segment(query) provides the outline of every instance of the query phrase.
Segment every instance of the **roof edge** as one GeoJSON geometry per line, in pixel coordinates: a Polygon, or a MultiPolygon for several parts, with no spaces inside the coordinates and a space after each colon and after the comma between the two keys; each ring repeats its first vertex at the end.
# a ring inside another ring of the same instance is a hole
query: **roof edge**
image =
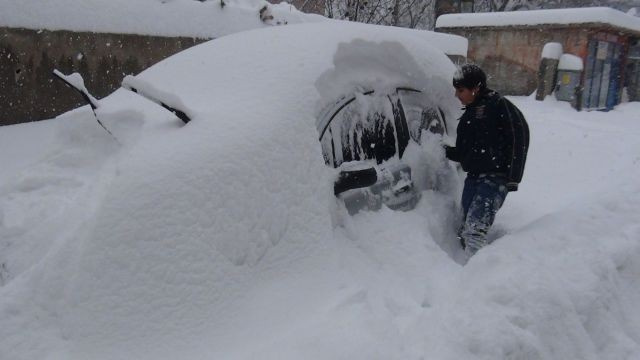
{"type": "Polygon", "coordinates": [[[511,28],[531,30],[544,29],[581,28],[579,29],[591,30],[602,29],[619,32],[623,32],[640,37],[640,30],[635,30],[613,25],[609,23],[597,22],[590,22],[588,23],[557,24],[520,25],[516,24],[512,25],[498,25],[492,26],[488,25],[478,26],[455,26],[437,27],[435,30],[439,32],[445,32],[445,30],[461,29],[468,30],[474,29],[475,30],[489,30],[511,28]]]}
{"type": "Polygon", "coordinates": [[[640,34],[640,18],[622,12],[611,8],[601,7],[589,7],[585,8],[553,9],[521,11],[482,13],[445,14],[439,17],[436,21],[435,29],[465,28],[520,27],[539,27],[543,26],[554,27],[566,27],[574,25],[587,26],[608,26],[628,32],[640,34]]]}

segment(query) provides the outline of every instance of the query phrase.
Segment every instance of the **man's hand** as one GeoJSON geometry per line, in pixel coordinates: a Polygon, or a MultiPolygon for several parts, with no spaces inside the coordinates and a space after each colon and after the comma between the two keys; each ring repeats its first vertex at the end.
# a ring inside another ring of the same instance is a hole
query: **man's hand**
{"type": "Polygon", "coordinates": [[[514,182],[508,182],[506,185],[507,191],[509,192],[513,192],[518,190],[518,183],[514,182]]]}
{"type": "Polygon", "coordinates": [[[448,159],[454,161],[458,161],[457,158],[457,149],[454,147],[447,145],[443,145],[444,151],[445,149],[445,154],[448,159]]]}

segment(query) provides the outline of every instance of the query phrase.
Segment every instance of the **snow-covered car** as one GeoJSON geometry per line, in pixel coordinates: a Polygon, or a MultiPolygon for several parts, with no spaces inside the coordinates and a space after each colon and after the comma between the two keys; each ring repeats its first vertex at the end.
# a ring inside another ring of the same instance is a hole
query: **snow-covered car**
{"type": "MultiPolygon", "coordinates": [[[[448,122],[458,107],[453,103],[449,83],[452,65],[442,49],[454,55],[466,48],[466,40],[447,35],[428,32],[337,23],[316,24],[318,37],[298,45],[294,41],[284,45],[292,51],[273,49],[267,56],[278,64],[303,64],[314,69],[296,75],[279,73],[278,69],[266,69],[257,76],[238,76],[231,81],[220,74],[209,77],[210,67],[225,67],[224,61],[235,62],[251,54],[226,55],[222,62],[219,57],[223,49],[216,51],[216,46],[225,39],[211,42],[207,55],[178,55],[135,77],[129,76],[123,80],[123,87],[159,104],[186,123],[201,112],[209,115],[196,121],[220,121],[215,99],[219,90],[230,94],[248,94],[244,89],[255,84],[275,84],[292,89],[303,89],[313,84],[319,94],[312,112],[307,108],[299,113],[300,118],[314,117],[325,164],[338,170],[333,186],[335,195],[343,201],[349,213],[354,214],[363,209],[376,210],[383,204],[392,209],[409,210],[416,206],[422,191],[435,188],[449,167],[432,164],[426,167],[414,164],[427,174],[415,174],[416,168],[402,159],[409,143],[420,144],[423,130],[438,135],[429,139],[436,142],[448,133],[448,122]],[[319,48],[337,45],[332,68],[324,69],[316,62],[319,48]],[[404,37],[420,39],[424,43],[408,48],[399,40],[404,37]],[[182,64],[182,57],[198,61],[197,66],[182,64]],[[206,102],[199,103],[196,98],[211,95],[206,102]],[[346,36],[334,36],[342,27],[346,36]],[[420,184],[416,183],[415,177],[424,181],[420,184]]],[[[312,94],[298,92],[297,97],[285,98],[272,91],[259,94],[265,108],[281,102],[278,108],[284,115],[292,110],[287,104],[309,98],[312,94]]],[[[275,38],[295,33],[294,26],[289,29],[277,29],[273,34],[275,38]]],[[[254,97],[246,102],[257,102],[254,97]]]]}
{"type": "MultiPolygon", "coordinates": [[[[639,354],[640,250],[640,188],[638,103],[624,104],[612,112],[578,113],[567,104],[521,97],[513,98],[536,132],[526,185],[510,197],[488,236],[497,240],[462,266],[454,262],[461,249],[455,237],[456,222],[446,217],[460,198],[444,188],[455,184],[441,150],[439,128],[418,132],[401,154],[348,161],[325,157],[317,125],[335,114],[342,100],[366,110],[369,103],[397,110],[396,95],[407,119],[422,118],[411,114],[411,98],[423,96],[417,108],[437,111],[425,117],[441,119],[451,133],[458,105],[449,84],[455,70],[441,49],[457,40],[425,32],[353,24],[331,23],[308,26],[289,26],[226,36],[179,54],[126,81],[168,107],[185,110],[186,126],[174,113],[124,88],[96,102],[96,115],[111,135],[96,122],[91,108],[82,107],[51,120],[0,127],[0,358],[15,360],[51,359],[224,360],[373,359],[630,359],[639,354]],[[348,167],[381,170],[395,164],[411,167],[411,183],[422,196],[412,211],[363,211],[348,217],[334,195],[334,180],[348,167]],[[438,191],[419,189],[439,179],[438,191]]],[[[422,122],[406,121],[410,137],[423,127],[422,122]]],[[[330,129],[345,120],[338,110],[330,129]]]]}
{"type": "MultiPolygon", "coordinates": [[[[287,358],[304,358],[318,341],[338,342],[340,356],[394,358],[385,344],[355,342],[341,335],[360,333],[361,326],[322,325],[306,320],[328,309],[324,304],[343,303],[341,292],[357,290],[357,281],[349,282],[354,269],[341,263],[342,254],[353,252],[360,240],[344,241],[344,236],[363,236],[373,246],[371,258],[379,251],[419,265],[409,271],[425,275],[425,266],[434,267],[452,262],[436,242],[446,238],[446,205],[454,202],[455,175],[441,149],[442,134],[451,130],[459,108],[450,83],[456,68],[446,54],[464,55],[466,39],[424,31],[330,21],[260,29],[221,37],[170,57],[135,76],[125,77],[122,88],[95,102],[95,114],[85,106],[38,125],[44,156],[0,186],[1,275],[5,290],[0,298],[1,323],[14,325],[0,328],[0,349],[13,359],[58,358],[72,359],[161,358],[282,358],[278,349],[293,349],[287,358]],[[376,177],[333,196],[347,171],[373,169],[376,177]],[[287,346],[290,329],[311,339],[309,345],[287,346]],[[362,208],[361,196],[382,210],[341,216],[362,208]],[[265,347],[246,347],[236,339],[258,339],[265,347]],[[346,330],[319,335],[316,331],[330,327],[346,330]],[[405,241],[421,245],[397,246],[399,252],[386,250],[405,241]],[[416,207],[410,212],[388,211],[413,207],[421,195],[416,207]],[[357,222],[365,222],[352,231],[342,232],[357,222]],[[274,324],[289,330],[274,331],[274,324]]],[[[82,82],[72,77],[69,82],[82,89],[82,82]]],[[[330,319],[345,319],[338,310],[330,319]]]]}

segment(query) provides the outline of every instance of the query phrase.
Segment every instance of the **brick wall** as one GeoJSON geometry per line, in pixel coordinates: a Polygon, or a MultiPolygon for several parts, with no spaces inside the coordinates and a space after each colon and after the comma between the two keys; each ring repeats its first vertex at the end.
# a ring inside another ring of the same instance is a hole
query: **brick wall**
{"type": "Polygon", "coordinates": [[[511,95],[530,95],[537,89],[537,75],[540,63],[542,50],[545,44],[549,42],[558,42],[562,44],[565,53],[569,53],[586,58],[588,40],[593,31],[582,27],[566,27],[562,28],[544,27],[530,28],[455,28],[440,29],[439,31],[465,36],[469,41],[468,59],[483,68],[489,77],[489,86],[504,94],[511,95]]]}
{"type": "Polygon", "coordinates": [[[55,67],[64,73],[78,72],[84,77],[86,86],[93,95],[99,98],[107,95],[119,87],[122,79],[125,75],[134,74],[171,55],[207,39],[157,37],[126,34],[114,34],[5,28],[0,27],[0,125],[4,125],[52,118],[64,112],[84,104],[80,96],[53,78],[52,72],[55,67]]]}

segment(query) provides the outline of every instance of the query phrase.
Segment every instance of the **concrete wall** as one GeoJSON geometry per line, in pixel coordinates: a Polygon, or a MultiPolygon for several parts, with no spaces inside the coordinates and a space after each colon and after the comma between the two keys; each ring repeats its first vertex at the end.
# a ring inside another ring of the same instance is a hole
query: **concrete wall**
{"type": "Polygon", "coordinates": [[[558,42],[563,44],[564,52],[569,53],[582,57],[586,57],[588,40],[593,30],[577,27],[561,28],[544,27],[540,28],[455,28],[440,29],[439,31],[465,36],[469,41],[468,59],[483,68],[489,77],[488,82],[489,86],[504,94],[511,95],[530,95],[537,89],[537,79],[542,50],[545,44],[549,42],[558,42]]]}
{"type": "Polygon", "coordinates": [[[64,73],[78,72],[84,77],[86,86],[93,95],[99,98],[107,95],[119,87],[122,79],[125,75],[134,74],[171,55],[207,39],[157,37],[123,34],[85,33],[7,28],[0,27],[0,125],[4,125],[52,118],[64,112],[84,104],[80,96],[53,77],[52,72],[55,67],[64,73]]]}

